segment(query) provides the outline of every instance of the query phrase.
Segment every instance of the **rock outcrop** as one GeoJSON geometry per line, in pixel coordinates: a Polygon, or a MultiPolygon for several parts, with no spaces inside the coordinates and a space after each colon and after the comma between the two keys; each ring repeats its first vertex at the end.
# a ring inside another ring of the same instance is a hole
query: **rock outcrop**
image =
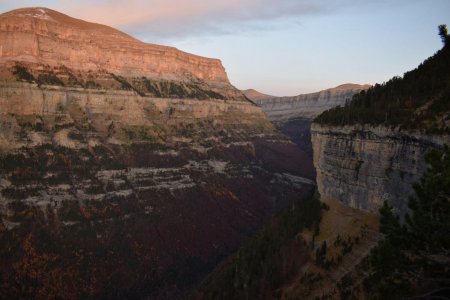
{"type": "Polygon", "coordinates": [[[46,8],[25,8],[8,12],[0,15],[0,63],[15,61],[30,63],[38,63],[56,67],[62,64],[73,70],[85,72],[92,71],[104,71],[128,77],[136,77],[145,76],[149,78],[176,80],[189,80],[193,78],[218,83],[228,83],[228,78],[220,60],[206,58],[182,52],[176,48],[144,43],[126,34],[107,26],[79,20],[46,8]]]}
{"type": "MultiPolygon", "coordinates": [[[[95,131],[97,136],[105,143],[108,137],[107,128],[113,123],[117,132],[128,126],[140,126],[167,127],[196,123],[204,119],[215,119],[215,125],[228,126],[240,122],[244,131],[246,125],[253,126],[261,126],[271,131],[271,127],[260,108],[245,101],[229,101],[214,99],[197,100],[193,99],[169,99],[146,97],[141,96],[132,91],[87,89],[56,86],[43,86],[39,87],[35,84],[0,81],[0,116],[3,121],[0,125],[0,150],[9,151],[23,146],[27,141],[33,144],[32,140],[25,140],[14,125],[17,121],[12,121],[11,116],[26,116],[39,119],[42,124],[43,120],[54,120],[48,122],[47,126],[53,127],[58,126],[59,122],[65,126],[73,126],[82,119],[95,131]],[[55,120],[56,117],[63,121],[55,120]]],[[[51,129],[47,134],[49,138],[53,137],[51,129]]],[[[26,133],[31,134],[34,130],[30,130],[26,133]]]]}
{"type": "Polygon", "coordinates": [[[344,84],[337,87],[314,93],[300,95],[292,97],[283,97],[264,99],[253,99],[254,102],[260,106],[266,113],[270,120],[278,122],[296,118],[303,118],[312,119],[324,111],[331,108],[341,105],[345,105],[346,101],[350,101],[353,95],[363,90],[368,89],[371,85],[344,84]]]}
{"type": "Polygon", "coordinates": [[[314,163],[317,174],[317,187],[322,199],[332,199],[340,201],[349,206],[376,214],[385,200],[401,214],[407,211],[407,197],[413,194],[412,183],[418,181],[427,167],[424,157],[427,150],[433,147],[440,147],[450,140],[449,135],[428,135],[417,132],[410,132],[394,130],[380,126],[376,127],[357,125],[359,126],[330,126],[313,123],[312,128],[312,140],[314,155],[314,163]]]}
{"type": "Polygon", "coordinates": [[[377,84],[366,92],[357,94],[347,106],[328,110],[316,118],[312,127],[312,141],[314,152],[314,162],[317,172],[317,182],[319,191],[324,198],[334,198],[353,207],[376,213],[385,200],[402,215],[408,209],[408,198],[413,192],[412,183],[419,180],[426,168],[425,155],[428,149],[442,146],[450,141],[449,115],[450,111],[449,101],[450,87],[450,44],[446,43],[442,48],[414,69],[405,73],[403,77],[395,77],[382,84],[377,84]]]}

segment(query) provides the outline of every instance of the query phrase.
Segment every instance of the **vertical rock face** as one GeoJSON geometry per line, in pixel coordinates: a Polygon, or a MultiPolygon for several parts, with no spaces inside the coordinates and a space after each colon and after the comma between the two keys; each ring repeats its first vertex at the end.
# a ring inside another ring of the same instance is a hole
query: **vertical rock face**
{"type": "Polygon", "coordinates": [[[252,99],[251,92],[248,96],[266,112],[270,120],[275,121],[284,121],[295,118],[306,118],[311,119],[328,109],[341,105],[345,105],[346,101],[350,101],[353,95],[363,90],[368,89],[370,85],[345,84],[337,87],[310,94],[304,94],[292,97],[284,97],[266,98],[257,97],[252,99]]]}
{"type": "Polygon", "coordinates": [[[384,201],[388,201],[400,213],[406,212],[408,196],[413,195],[412,183],[418,181],[427,167],[424,158],[426,151],[433,147],[439,147],[450,140],[450,136],[443,136],[423,135],[417,132],[404,132],[392,130],[384,127],[356,126],[346,126],[342,127],[321,125],[313,123],[312,128],[312,141],[314,152],[314,163],[317,173],[317,185],[320,195],[326,199],[338,200],[352,207],[371,212],[376,214],[384,201]]]}
{"type": "Polygon", "coordinates": [[[180,51],[176,48],[144,43],[108,26],[91,23],[76,19],[46,8],[27,8],[16,10],[0,15],[0,64],[9,61],[16,61],[45,64],[54,67],[62,64],[71,69],[85,72],[102,70],[120,75],[137,77],[141,76],[161,78],[175,80],[184,80],[192,78],[214,82],[221,82],[228,83],[228,79],[220,60],[201,57],[180,51]]]}

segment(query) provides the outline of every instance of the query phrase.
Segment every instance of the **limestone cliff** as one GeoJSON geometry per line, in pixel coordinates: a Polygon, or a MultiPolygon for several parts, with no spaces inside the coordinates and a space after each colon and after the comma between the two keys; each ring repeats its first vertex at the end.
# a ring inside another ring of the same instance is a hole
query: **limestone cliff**
{"type": "Polygon", "coordinates": [[[312,167],[295,144],[277,131],[260,109],[229,83],[219,61],[198,57],[167,47],[145,44],[111,28],[74,19],[47,9],[23,9],[0,15],[0,246],[0,282],[1,298],[122,299],[184,299],[183,291],[202,277],[277,211],[310,193],[314,187],[312,167]]]}
{"type": "Polygon", "coordinates": [[[314,93],[300,95],[292,97],[282,97],[265,99],[251,99],[256,103],[266,112],[270,120],[275,121],[284,121],[296,118],[303,118],[312,119],[324,111],[333,107],[345,105],[346,101],[350,101],[353,95],[370,87],[369,85],[345,84],[337,87],[314,93]]]}
{"type": "Polygon", "coordinates": [[[376,213],[385,199],[402,214],[406,211],[408,196],[413,193],[411,183],[419,179],[426,168],[424,157],[427,150],[432,147],[439,147],[450,142],[450,104],[449,100],[450,90],[450,44],[446,43],[443,47],[413,70],[406,72],[403,77],[395,77],[382,84],[378,84],[364,92],[355,95],[350,103],[344,107],[334,108],[326,111],[316,118],[312,127],[312,140],[314,151],[314,162],[317,172],[317,182],[319,191],[323,197],[337,199],[353,207],[376,213]]]}
{"type": "Polygon", "coordinates": [[[411,184],[418,181],[427,167],[424,158],[426,151],[432,147],[439,147],[450,141],[450,135],[426,135],[416,131],[410,132],[395,130],[380,126],[376,127],[359,125],[349,126],[330,126],[313,123],[312,128],[312,140],[314,155],[314,163],[317,173],[317,188],[323,199],[331,199],[338,200],[352,207],[376,213],[386,199],[398,212],[403,213],[407,210],[407,199],[413,192],[411,184]]]}
{"type": "Polygon", "coordinates": [[[0,287],[6,298],[14,299],[23,294],[20,289],[31,277],[40,282],[39,288],[30,287],[25,298],[34,298],[52,287],[51,298],[79,298],[87,294],[90,299],[116,294],[124,298],[183,298],[179,293],[214,267],[218,260],[228,254],[278,210],[310,192],[314,185],[296,146],[277,132],[259,108],[247,101],[214,99],[156,98],[138,94],[132,90],[110,89],[93,89],[10,81],[1,81],[0,86],[0,224],[1,264],[0,277],[5,278],[0,287]],[[25,263],[34,254],[39,265],[25,263]],[[114,281],[130,283],[110,285],[114,281]],[[69,281],[71,288],[64,288],[69,281]]]}
{"type": "MultiPolygon", "coordinates": [[[[139,96],[132,91],[118,90],[103,90],[74,88],[55,86],[38,86],[34,84],[14,82],[0,81],[0,117],[3,122],[0,125],[0,151],[23,147],[27,140],[16,131],[17,127],[9,125],[15,124],[14,117],[26,116],[40,119],[42,124],[43,120],[53,119],[46,124],[51,127],[58,126],[59,122],[69,124],[69,127],[77,123],[80,118],[84,118],[102,141],[107,142],[107,126],[114,124],[116,132],[127,126],[153,126],[170,127],[179,124],[196,123],[203,119],[214,119],[217,125],[228,125],[238,122],[239,116],[246,115],[240,122],[243,127],[247,124],[252,126],[259,124],[270,130],[271,126],[265,118],[260,108],[245,101],[237,101],[227,102],[223,100],[213,99],[200,101],[195,99],[164,99],[139,96]],[[63,121],[52,120],[56,118],[63,121]]],[[[51,139],[53,133],[51,129],[46,135],[51,139]]],[[[30,130],[26,133],[30,135],[34,132],[30,130]]],[[[29,142],[33,145],[32,138],[29,142]]]]}
{"type": "Polygon", "coordinates": [[[0,15],[0,63],[15,61],[44,64],[53,67],[63,64],[70,69],[84,72],[101,70],[124,76],[158,78],[182,80],[193,78],[214,82],[223,82],[228,83],[228,79],[220,60],[206,58],[186,53],[172,47],[144,43],[128,35],[107,26],[79,20],[46,8],[25,8],[8,12],[0,15]]]}

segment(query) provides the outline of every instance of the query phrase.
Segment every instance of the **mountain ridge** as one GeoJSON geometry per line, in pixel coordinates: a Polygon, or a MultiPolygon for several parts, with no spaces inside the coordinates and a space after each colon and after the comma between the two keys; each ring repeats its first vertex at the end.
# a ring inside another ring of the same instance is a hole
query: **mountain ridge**
{"type": "Polygon", "coordinates": [[[450,95],[450,88],[448,84],[450,77],[450,43],[446,42],[440,50],[425,60],[417,67],[405,73],[402,77],[396,76],[381,84],[377,84],[367,90],[354,95],[345,107],[338,107],[324,112],[316,118],[315,123],[338,126],[365,124],[397,127],[405,129],[419,130],[437,133],[450,133],[450,126],[449,113],[450,107],[448,99],[450,95]]]}
{"type": "Polygon", "coordinates": [[[17,60],[33,63],[43,63],[54,67],[63,60],[66,66],[73,69],[82,71],[95,70],[104,70],[121,75],[135,76],[162,77],[170,79],[185,80],[193,77],[202,80],[229,84],[228,77],[220,60],[200,56],[181,51],[173,47],[145,43],[111,27],[77,19],[47,8],[24,8],[7,12],[0,15],[0,62],[13,61],[17,60]]]}
{"type": "Polygon", "coordinates": [[[350,206],[376,214],[386,200],[398,214],[403,215],[408,212],[407,196],[414,194],[412,186],[428,168],[424,157],[428,150],[442,148],[449,142],[450,124],[450,44],[446,35],[446,41],[442,48],[401,77],[397,76],[381,84],[377,84],[369,89],[356,94],[345,105],[325,111],[314,120],[312,127],[312,140],[314,151],[314,162],[317,172],[317,181],[318,189],[322,197],[340,201],[350,206]]]}
{"type": "Polygon", "coordinates": [[[274,96],[262,93],[254,89],[245,89],[247,90],[242,90],[242,91],[246,97],[253,101],[256,100],[264,100],[274,98],[276,97],[274,96]]]}
{"type": "Polygon", "coordinates": [[[367,84],[362,85],[358,84],[347,83],[335,87],[312,93],[302,94],[295,96],[289,96],[269,98],[251,99],[264,110],[268,116],[270,120],[277,122],[284,122],[291,119],[300,118],[312,119],[321,113],[326,110],[340,105],[344,105],[347,100],[349,101],[354,94],[369,88],[371,86],[367,84]]]}
{"type": "Polygon", "coordinates": [[[328,88],[315,92],[308,93],[304,93],[293,96],[289,96],[273,97],[278,99],[291,98],[302,97],[308,95],[314,95],[320,93],[335,91],[339,91],[353,89],[357,90],[358,89],[366,89],[371,87],[373,85],[369,84],[361,84],[349,83],[345,83],[334,87],[328,88]]]}
{"type": "Polygon", "coordinates": [[[27,18],[29,17],[39,19],[45,20],[58,23],[72,26],[81,30],[96,31],[94,30],[101,31],[111,34],[117,34],[131,41],[140,41],[133,37],[112,27],[103,24],[85,21],[81,19],[74,18],[60,12],[44,7],[27,7],[13,10],[6,12],[0,15],[0,18],[18,17],[27,18]]]}

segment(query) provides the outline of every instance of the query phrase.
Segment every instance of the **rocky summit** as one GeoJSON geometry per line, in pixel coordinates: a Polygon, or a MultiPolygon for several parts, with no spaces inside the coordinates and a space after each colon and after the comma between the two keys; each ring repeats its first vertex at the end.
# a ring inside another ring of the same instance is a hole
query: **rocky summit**
{"type": "Polygon", "coordinates": [[[54,67],[64,64],[67,68],[77,71],[104,71],[124,76],[141,76],[179,80],[194,78],[207,81],[228,83],[228,79],[220,60],[206,58],[186,53],[172,47],[144,43],[122,32],[107,26],[76,19],[47,8],[24,8],[5,13],[0,16],[0,63],[15,61],[44,64],[54,67]]]}
{"type": "Polygon", "coordinates": [[[220,61],[185,53],[174,48],[144,43],[112,28],[75,19],[46,8],[27,8],[0,14],[0,245],[0,298],[124,299],[149,298],[171,299],[183,297],[185,290],[195,284],[222,259],[233,251],[274,213],[309,194],[314,188],[314,169],[308,156],[269,122],[262,110],[231,85],[220,61]]]}
{"type": "Polygon", "coordinates": [[[275,98],[277,97],[261,93],[254,89],[248,89],[242,91],[246,97],[253,101],[264,100],[275,98]]]}

